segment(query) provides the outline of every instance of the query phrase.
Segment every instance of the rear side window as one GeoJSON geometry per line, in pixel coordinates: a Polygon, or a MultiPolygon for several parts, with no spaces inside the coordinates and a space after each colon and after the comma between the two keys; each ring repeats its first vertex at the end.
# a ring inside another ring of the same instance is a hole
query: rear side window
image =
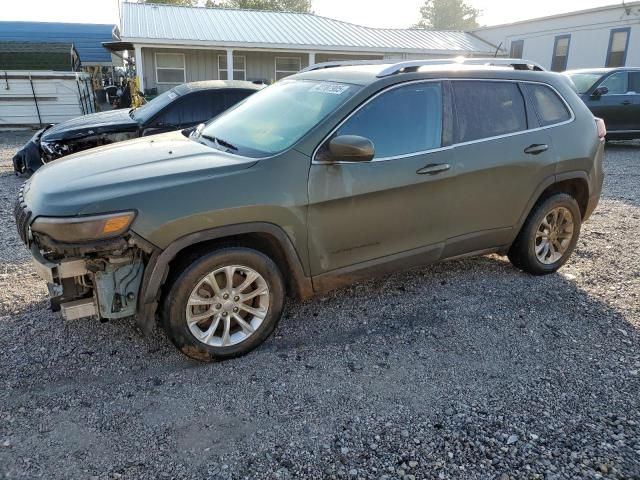
{"type": "Polygon", "coordinates": [[[563,122],[568,120],[572,117],[565,104],[553,90],[547,86],[534,84],[526,84],[525,88],[527,89],[529,93],[541,125],[546,126],[563,122]]]}
{"type": "Polygon", "coordinates": [[[366,104],[342,125],[333,136],[358,135],[368,138],[373,142],[375,150],[375,159],[385,158],[421,152],[440,147],[442,136],[442,87],[439,81],[406,85],[386,91],[366,104]]]}
{"type": "Polygon", "coordinates": [[[456,81],[452,82],[458,122],[457,142],[465,142],[527,130],[527,122],[524,98],[517,84],[512,82],[456,81]]]}
{"type": "Polygon", "coordinates": [[[219,89],[220,90],[207,90],[190,93],[177,100],[161,114],[157,121],[165,125],[184,126],[205,122],[223,112],[248,96],[253,91],[243,90],[240,91],[219,89]]]}

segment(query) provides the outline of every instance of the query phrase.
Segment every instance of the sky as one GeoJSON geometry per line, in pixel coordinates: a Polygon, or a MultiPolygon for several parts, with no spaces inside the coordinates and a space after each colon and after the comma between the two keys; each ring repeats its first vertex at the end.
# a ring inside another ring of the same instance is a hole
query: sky
{"type": "MultiPolygon", "coordinates": [[[[0,20],[6,20],[101,23],[119,23],[118,2],[122,0],[2,0],[3,5],[0,9],[0,20]]],[[[419,20],[419,9],[425,0],[395,0],[382,2],[378,0],[312,0],[314,10],[316,14],[367,26],[383,28],[408,28],[419,20]]],[[[467,0],[467,3],[483,11],[479,21],[480,25],[492,25],[583,9],[618,3],[614,0],[537,0],[533,1],[511,0],[467,0]]]]}

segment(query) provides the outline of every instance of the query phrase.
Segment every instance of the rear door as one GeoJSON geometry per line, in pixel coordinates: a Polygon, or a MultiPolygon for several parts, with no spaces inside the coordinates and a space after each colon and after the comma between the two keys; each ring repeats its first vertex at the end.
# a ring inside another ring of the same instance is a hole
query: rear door
{"type": "Polygon", "coordinates": [[[516,225],[533,194],[543,178],[553,175],[555,167],[550,137],[546,129],[540,129],[536,114],[527,107],[525,88],[514,81],[452,80],[451,84],[455,102],[457,123],[453,167],[455,178],[448,210],[451,220],[450,230],[451,236],[444,255],[451,256],[494,247],[508,243],[512,238],[512,227],[516,225]]]}

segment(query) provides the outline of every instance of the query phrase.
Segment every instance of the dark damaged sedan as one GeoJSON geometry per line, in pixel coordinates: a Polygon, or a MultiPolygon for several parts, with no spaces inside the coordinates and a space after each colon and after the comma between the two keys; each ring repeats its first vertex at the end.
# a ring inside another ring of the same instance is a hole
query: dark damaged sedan
{"type": "Polygon", "coordinates": [[[265,86],[249,82],[241,81],[205,81],[179,85],[163,93],[146,104],[136,109],[120,109],[81,116],[40,130],[13,156],[14,169],[16,173],[30,175],[44,164],[70,154],[99,146],[144,136],[192,127],[216,116],[265,86]]]}

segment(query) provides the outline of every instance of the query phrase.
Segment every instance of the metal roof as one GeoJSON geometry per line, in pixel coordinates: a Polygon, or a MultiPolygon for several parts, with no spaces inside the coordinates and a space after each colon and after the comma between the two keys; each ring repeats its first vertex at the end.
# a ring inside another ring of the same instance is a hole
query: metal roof
{"type": "Polygon", "coordinates": [[[112,63],[111,53],[102,46],[102,42],[113,41],[113,31],[116,25],[99,24],[54,23],[48,22],[26,22],[2,21],[0,25],[0,41],[29,42],[56,42],[73,43],[83,64],[112,63]]]}
{"type": "Polygon", "coordinates": [[[301,49],[315,49],[343,51],[400,52],[466,54],[472,53],[493,54],[496,47],[466,32],[456,31],[432,31],[413,29],[382,29],[365,27],[311,14],[284,12],[224,9],[124,2],[122,6],[121,39],[136,43],[158,41],[154,43],[198,43],[216,45],[247,46],[301,49]]]}
{"type": "Polygon", "coordinates": [[[26,42],[0,41],[0,62],[1,68],[8,70],[41,70],[64,71],[76,71],[79,67],[78,55],[72,43],[26,42]]]}

